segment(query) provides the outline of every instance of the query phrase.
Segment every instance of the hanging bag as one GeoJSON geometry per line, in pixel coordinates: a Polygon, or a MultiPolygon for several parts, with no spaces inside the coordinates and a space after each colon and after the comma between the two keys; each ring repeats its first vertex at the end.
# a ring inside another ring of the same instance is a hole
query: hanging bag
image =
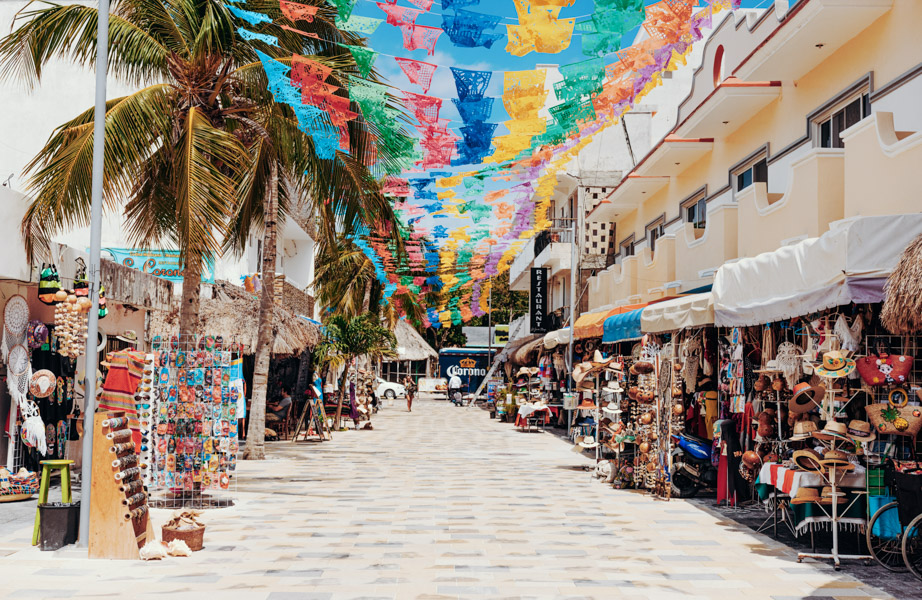
{"type": "Polygon", "coordinates": [[[889,348],[883,349],[878,346],[878,353],[869,355],[856,360],[856,367],[862,380],[869,386],[873,387],[895,385],[901,385],[907,383],[913,362],[913,356],[889,353],[889,348]]]}
{"type": "Polygon", "coordinates": [[[61,291],[61,283],[59,275],[55,265],[51,263],[43,263],[38,286],[38,299],[43,303],[47,305],[55,305],[61,302],[61,299],[56,298],[56,294],[61,291]]]}

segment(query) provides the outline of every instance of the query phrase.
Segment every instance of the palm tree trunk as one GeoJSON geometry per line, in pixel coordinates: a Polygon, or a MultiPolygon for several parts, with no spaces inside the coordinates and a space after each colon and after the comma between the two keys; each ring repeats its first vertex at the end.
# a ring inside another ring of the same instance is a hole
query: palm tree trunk
{"type": "Polygon", "coordinates": [[[365,288],[363,299],[361,314],[365,314],[369,312],[370,308],[371,295],[372,283],[372,279],[368,279],[366,283],[365,288]]]}
{"type": "Polygon", "coordinates": [[[342,428],[341,419],[346,391],[347,378],[351,359],[347,363],[340,378],[339,385],[339,396],[337,410],[334,425],[338,430],[342,428]]]}
{"type": "Polygon", "coordinates": [[[253,390],[245,450],[242,459],[265,460],[265,427],[266,405],[271,348],[276,334],[273,311],[276,255],[276,247],[278,174],[277,163],[273,160],[271,164],[271,170],[266,198],[264,224],[263,257],[261,269],[262,279],[262,289],[253,381],[253,390]]]}
{"type": "Polygon", "coordinates": [[[201,277],[203,264],[202,257],[197,254],[190,252],[184,257],[185,265],[183,273],[182,300],[180,311],[180,323],[179,327],[180,341],[194,344],[193,336],[199,334],[201,324],[200,315],[201,277]]]}

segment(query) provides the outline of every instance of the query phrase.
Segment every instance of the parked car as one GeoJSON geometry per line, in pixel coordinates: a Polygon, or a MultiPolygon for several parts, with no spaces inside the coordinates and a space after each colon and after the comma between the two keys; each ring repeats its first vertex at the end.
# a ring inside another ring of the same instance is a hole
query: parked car
{"type": "Polygon", "coordinates": [[[377,383],[376,396],[380,398],[385,398],[392,399],[397,397],[406,395],[406,389],[403,384],[389,382],[377,377],[377,383]]]}
{"type": "Polygon", "coordinates": [[[438,395],[443,395],[447,396],[447,380],[444,378],[420,378],[418,384],[420,393],[424,393],[438,395]]]}

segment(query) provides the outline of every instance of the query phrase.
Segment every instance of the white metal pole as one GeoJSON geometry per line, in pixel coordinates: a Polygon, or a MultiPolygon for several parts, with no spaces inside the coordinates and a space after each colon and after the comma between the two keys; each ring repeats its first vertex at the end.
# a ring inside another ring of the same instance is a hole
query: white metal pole
{"type": "Polygon", "coordinates": [[[92,459],[98,355],[97,348],[100,276],[101,224],[104,163],[104,146],[106,106],[106,90],[109,18],[109,0],[99,0],[97,32],[96,83],[94,122],[93,166],[92,175],[90,246],[89,269],[91,308],[88,321],[88,335],[85,362],[84,434],[82,448],[81,497],[78,547],[88,547],[91,493],[92,459]]]}

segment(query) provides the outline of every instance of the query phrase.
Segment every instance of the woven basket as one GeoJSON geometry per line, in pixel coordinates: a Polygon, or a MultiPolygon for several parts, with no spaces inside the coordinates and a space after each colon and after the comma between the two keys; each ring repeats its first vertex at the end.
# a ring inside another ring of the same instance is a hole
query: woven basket
{"type": "Polygon", "coordinates": [[[162,540],[165,544],[176,539],[184,541],[189,547],[191,551],[198,551],[203,548],[203,544],[205,525],[187,530],[179,530],[164,525],[162,528],[162,540]]]}
{"type": "Polygon", "coordinates": [[[878,434],[901,435],[910,436],[915,438],[922,429],[922,407],[916,406],[906,406],[896,409],[902,418],[908,422],[908,426],[905,430],[901,431],[896,428],[894,424],[884,419],[882,413],[891,406],[887,403],[879,403],[866,406],[867,418],[878,434]]]}

